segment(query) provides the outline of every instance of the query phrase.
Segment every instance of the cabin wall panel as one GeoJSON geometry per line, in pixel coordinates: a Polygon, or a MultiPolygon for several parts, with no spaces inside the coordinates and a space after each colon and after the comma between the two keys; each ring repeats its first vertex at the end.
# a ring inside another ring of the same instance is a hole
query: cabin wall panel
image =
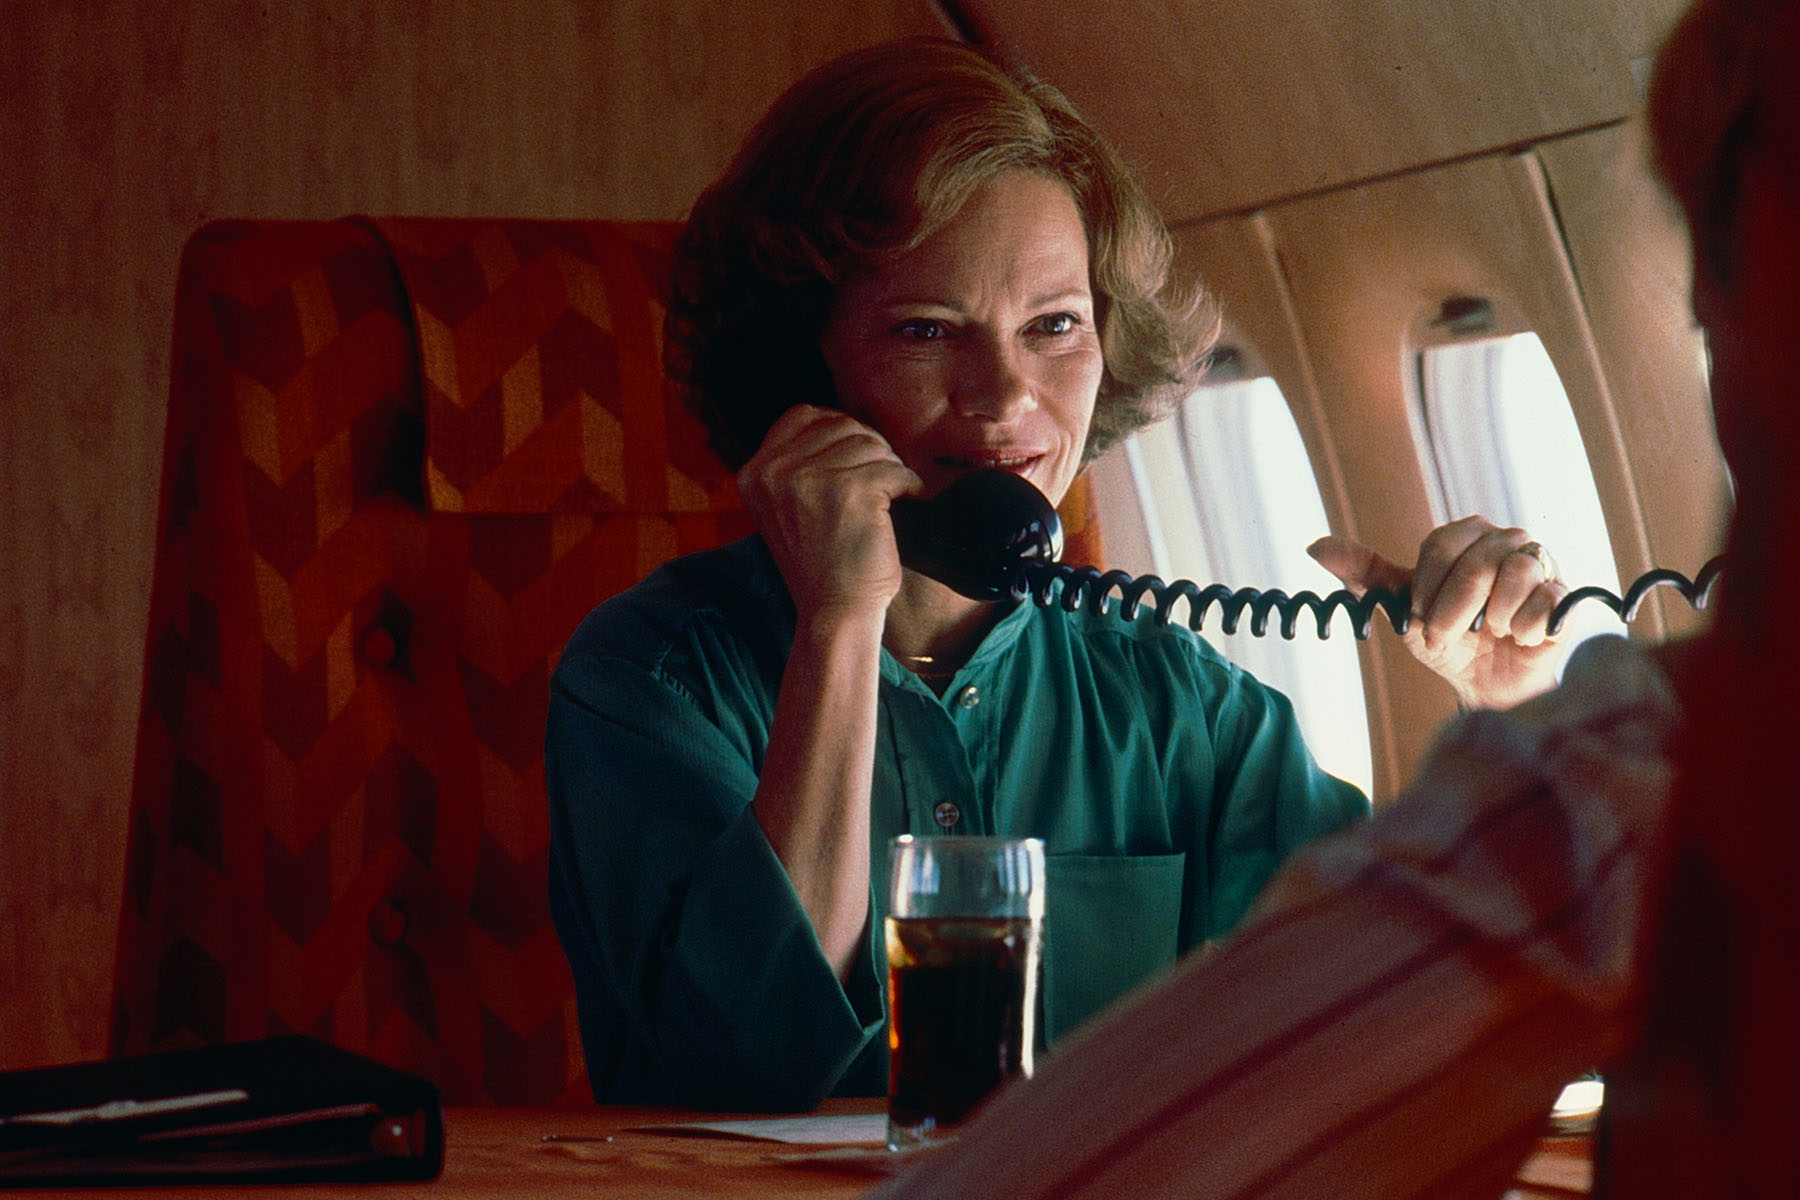
{"type": "MultiPolygon", "coordinates": [[[[1642,512],[1645,537],[1634,558],[1619,550],[1620,571],[1625,582],[1656,565],[1691,575],[1722,549],[1730,502],[1729,485],[1710,410],[1703,337],[1690,307],[1691,268],[1685,229],[1673,204],[1652,178],[1641,121],[1537,147],[1610,393],[1622,441],[1631,450],[1633,487],[1642,512]]],[[[1650,606],[1670,633],[1694,633],[1705,621],[1674,593],[1658,591],[1650,606]]]]}
{"type": "MultiPolygon", "coordinates": [[[[1322,395],[1268,214],[1260,212],[1182,226],[1175,231],[1178,268],[1203,282],[1219,301],[1224,319],[1223,341],[1246,352],[1251,370],[1274,377],[1291,410],[1312,466],[1331,530],[1361,540],[1365,535],[1361,515],[1350,494],[1342,438],[1356,422],[1354,408],[1322,395]]],[[[1394,699],[1387,658],[1373,643],[1359,644],[1377,795],[1390,795],[1404,770],[1392,714],[1394,699]]]]}
{"type": "Polygon", "coordinates": [[[1314,0],[1227,0],[1217,3],[1116,3],[1111,0],[1069,0],[1048,8],[1032,0],[963,0],[1006,51],[1066,90],[1079,108],[1117,143],[1171,221],[1187,221],[1251,208],[1616,121],[1634,113],[1646,64],[1686,0],[1530,0],[1505,5],[1388,0],[1379,3],[1319,3],[1314,0]]]}
{"type": "Polygon", "coordinates": [[[98,1056],[104,1050],[159,473],[174,274],[181,243],[211,217],[330,217],[352,212],[675,219],[722,166],[753,118],[801,71],[846,48],[903,34],[944,32],[929,0],[864,0],[828,5],[772,0],[717,4],[695,0],[327,0],[297,5],[248,0],[0,2],[0,156],[9,176],[0,191],[0,688],[0,1070],[98,1056]]]}

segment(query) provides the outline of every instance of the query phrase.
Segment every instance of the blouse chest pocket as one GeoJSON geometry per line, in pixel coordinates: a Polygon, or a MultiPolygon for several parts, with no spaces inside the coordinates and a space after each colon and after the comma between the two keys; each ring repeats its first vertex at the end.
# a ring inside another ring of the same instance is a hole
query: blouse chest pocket
{"type": "Polygon", "coordinates": [[[1185,853],[1142,856],[1099,856],[1053,855],[1046,859],[1046,900],[1043,998],[1046,1042],[1050,1045],[1150,974],[1174,961],[1179,947],[1185,853]]]}

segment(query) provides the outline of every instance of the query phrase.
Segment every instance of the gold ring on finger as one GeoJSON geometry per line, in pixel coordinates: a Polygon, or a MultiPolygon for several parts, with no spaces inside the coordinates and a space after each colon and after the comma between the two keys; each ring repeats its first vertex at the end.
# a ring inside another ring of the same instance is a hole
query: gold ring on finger
{"type": "Polygon", "coordinates": [[[1546,583],[1558,579],[1557,567],[1548,551],[1538,542],[1534,540],[1521,545],[1512,552],[1530,556],[1538,562],[1543,573],[1546,583]]]}

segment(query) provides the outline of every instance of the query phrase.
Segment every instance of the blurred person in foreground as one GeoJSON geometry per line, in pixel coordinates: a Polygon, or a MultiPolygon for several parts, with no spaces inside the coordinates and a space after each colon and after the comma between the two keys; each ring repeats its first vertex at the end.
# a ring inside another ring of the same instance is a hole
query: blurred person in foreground
{"type": "Polygon", "coordinates": [[[1539,1135],[1562,1085],[1597,1064],[1608,1070],[1598,1186],[1610,1197],[1800,1197],[1800,813],[1790,755],[1800,712],[1800,627],[1790,606],[1800,595],[1800,358],[1800,4],[1793,0],[1700,0],[1667,40],[1648,103],[1658,166],[1686,214],[1694,243],[1694,311],[1710,335],[1714,413],[1737,491],[1722,600],[1710,631],[1689,643],[1647,648],[1614,638],[1590,641],[1571,659],[1562,688],[1504,713],[1472,713],[1449,726],[1412,789],[1367,825],[1304,850],[1276,878],[1235,938],[1209,961],[1190,960],[1089,1025],[1030,1081],[1010,1086],[947,1149],[928,1151],[879,1196],[1500,1197],[1539,1135]]]}

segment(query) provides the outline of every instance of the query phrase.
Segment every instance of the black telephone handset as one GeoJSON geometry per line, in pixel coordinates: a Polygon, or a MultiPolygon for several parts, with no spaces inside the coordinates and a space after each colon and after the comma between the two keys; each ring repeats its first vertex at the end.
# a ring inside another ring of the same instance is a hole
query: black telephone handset
{"type": "MultiPolygon", "coordinates": [[[[972,598],[990,602],[1031,597],[1039,606],[1107,613],[1117,592],[1120,617],[1133,620],[1146,595],[1154,599],[1156,622],[1169,623],[1177,600],[1188,599],[1190,628],[1199,631],[1209,606],[1220,606],[1222,632],[1234,634],[1244,611],[1250,611],[1252,636],[1265,636],[1271,614],[1279,614],[1281,636],[1292,640],[1301,610],[1314,612],[1319,638],[1328,638],[1333,615],[1340,609],[1351,615],[1354,634],[1360,641],[1370,637],[1374,610],[1381,609],[1394,631],[1404,634],[1409,626],[1410,596],[1372,587],[1360,598],[1343,588],[1322,597],[1308,590],[1291,595],[1279,590],[1232,589],[1216,583],[1203,588],[1185,579],[1168,584],[1155,575],[1137,576],[1059,563],[1063,529],[1053,505],[1027,480],[997,468],[968,471],[930,500],[903,498],[893,501],[891,512],[902,563],[972,598]]],[[[1637,578],[1622,597],[1595,585],[1569,591],[1550,616],[1549,632],[1557,633],[1575,604],[1596,598],[1629,623],[1645,595],[1657,586],[1674,586],[1695,610],[1705,609],[1724,564],[1722,556],[1708,561],[1694,579],[1660,567],[1637,578]]]]}
{"type": "Polygon", "coordinates": [[[982,469],[961,475],[932,499],[899,498],[892,503],[890,511],[903,564],[977,600],[997,601],[1015,598],[1015,584],[1025,563],[1054,564],[1062,554],[1062,523],[1053,505],[1032,483],[1017,475],[997,469],[982,469]]]}

